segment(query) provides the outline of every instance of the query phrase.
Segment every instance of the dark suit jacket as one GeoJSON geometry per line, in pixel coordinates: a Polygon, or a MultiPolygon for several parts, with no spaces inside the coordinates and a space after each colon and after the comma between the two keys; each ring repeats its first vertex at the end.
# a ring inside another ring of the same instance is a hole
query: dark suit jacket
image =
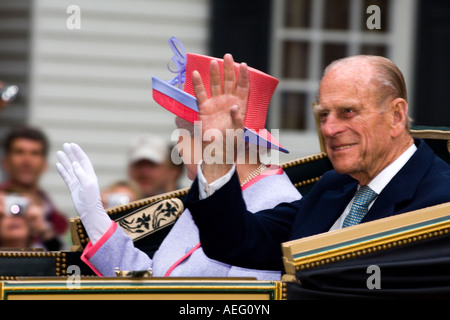
{"type": "MultiPolygon", "coordinates": [[[[346,175],[342,175],[331,169],[319,180],[308,195],[295,202],[281,204],[274,208],[253,214],[247,211],[242,196],[237,174],[224,186],[209,197],[199,201],[198,190],[198,182],[195,180],[187,197],[186,207],[190,210],[199,229],[202,246],[206,254],[211,258],[231,264],[249,268],[268,269],[283,269],[282,260],[281,243],[292,240],[321,233],[328,231],[342,213],[356,192],[357,181],[346,175]]],[[[362,223],[443,203],[450,202],[450,166],[435,155],[423,140],[416,140],[417,151],[383,190],[371,208],[363,219],[362,223]]]]}

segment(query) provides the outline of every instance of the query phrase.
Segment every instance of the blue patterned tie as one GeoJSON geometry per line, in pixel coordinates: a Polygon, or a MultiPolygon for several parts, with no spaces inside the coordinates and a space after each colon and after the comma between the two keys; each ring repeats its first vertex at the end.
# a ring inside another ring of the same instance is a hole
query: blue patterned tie
{"type": "Polygon", "coordinates": [[[377,194],[368,186],[364,186],[359,188],[355,195],[354,200],[349,213],[346,217],[343,224],[343,228],[357,224],[361,221],[367,212],[369,204],[376,198],[377,194]]]}

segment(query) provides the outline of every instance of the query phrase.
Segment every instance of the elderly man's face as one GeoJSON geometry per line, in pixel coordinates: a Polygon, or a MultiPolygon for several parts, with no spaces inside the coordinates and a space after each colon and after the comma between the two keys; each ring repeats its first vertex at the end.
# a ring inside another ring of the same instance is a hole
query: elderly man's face
{"type": "Polygon", "coordinates": [[[391,132],[391,125],[393,120],[389,111],[383,112],[383,108],[377,106],[378,97],[373,85],[368,82],[369,74],[341,72],[330,71],[324,78],[321,83],[319,99],[319,106],[315,109],[318,115],[327,153],[336,171],[343,174],[348,174],[362,183],[369,182],[392,160],[393,146],[393,138],[391,132]]]}

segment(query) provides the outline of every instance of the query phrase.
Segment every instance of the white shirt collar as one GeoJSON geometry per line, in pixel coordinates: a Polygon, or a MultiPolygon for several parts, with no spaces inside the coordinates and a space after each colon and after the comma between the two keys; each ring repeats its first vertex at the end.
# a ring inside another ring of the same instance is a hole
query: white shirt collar
{"type": "Polygon", "coordinates": [[[392,179],[403,167],[413,155],[417,149],[416,145],[413,143],[410,147],[393,162],[385,168],[367,185],[378,194],[382,193],[381,192],[392,179]]]}

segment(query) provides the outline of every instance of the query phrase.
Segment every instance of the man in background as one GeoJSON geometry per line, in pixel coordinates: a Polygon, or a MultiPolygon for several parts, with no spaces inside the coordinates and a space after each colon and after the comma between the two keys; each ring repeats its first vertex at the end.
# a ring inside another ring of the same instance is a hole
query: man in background
{"type": "Polygon", "coordinates": [[[145,135],[137,138],[133,141],[130,147],[128,173],[129,178],[136,183],[137,183],[144,198],[154,196],[163,193],[171,191],[177,188],[177,183],[181,173],[181,168],[172,163],[170,155],[171,145],[163,139],[153,135],[145,135]]]}
{"type": "MultiPolygon", "coordinates": [[[[39,234],[35,234],[46,249],[51,250],[60,250],[63,244],[58,238],[67,231],[68,225],[67,217],[57,209],[49,197],[39,186],[39,182],[42,175],[47,170],[47,156],[49,147],[48,140],[44,133],[38,129],[25,126],[21,126],[12,129],[7,135],[4,140],[3,147],[4,156],[2,164],[6,179],[0,186],[0,191],[4,192],[6,197],[13,195],[21,195],[30,198],[37,198],[45,209],[42,213],[42,219],[46,222],[44,227],[40,223],[39,234]]],[[[7,212],[12,211],[10,207],[4,208],[7,212]]]]}

